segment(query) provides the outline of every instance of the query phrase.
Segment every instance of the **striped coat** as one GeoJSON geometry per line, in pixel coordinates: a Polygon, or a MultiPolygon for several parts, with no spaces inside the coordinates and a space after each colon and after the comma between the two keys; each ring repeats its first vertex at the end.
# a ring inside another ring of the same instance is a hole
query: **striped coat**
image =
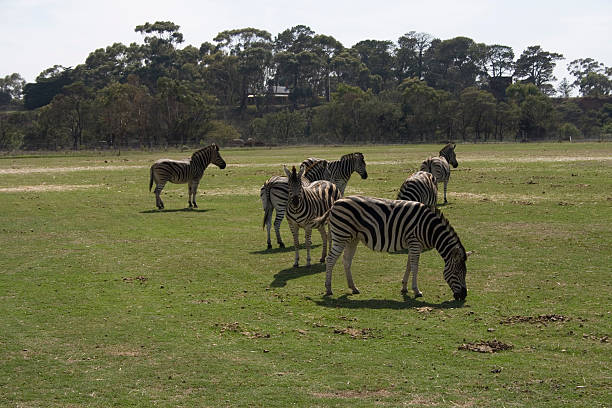
{"type": "Polygon", "coordinates": [[[310,183],[307,179],[303,178],[304,168],[302,167],[298,173],[293,166],[291,173],[285,166],[284,168],[288,181],[288,198],[286,210],[287,218],[293,236],[295,251],[294,267],[299,266],[299,227],[305,229],[305,240],[307,252],[306,266],[309,266],[311,262],[310,252],[311,242],[311,232],[313,228],[319,229],[323,242],[323,250],[320,262],[324,262],[326,258],[327,250],[328,235],[325,230],[325,220],[324,216],[332,206],[335,201],[342,196],[336,186],[332,183],[327,181],[317,181],[310,183]]]}
{"type": "Polygon", "coordinates": [[[161,159],[156,161],[150,168],[150,177],[149,192],[154,182],[157,185],[154,191],[156,198],[156,205],[160,210],[165,208],[160,196],[161,192],[168,181],[174,183],[181,184],[188,183],[188,198],[189,208],[193,207],[197,208],[196,200],[197,188],[205,170],[210,163],[217,165],[220,169],[224,169],[226,164],[219,152],[219,146],[212,144],[197,151],[192,154],[191,158],[184,160],[161,159]]]}
{"type": "Polygon", "coordinates": [[[437,203],[437,190],[436,179],[431,173],[423,171],[418,171],[405,180],[400,189],[397,198],[399,200],[403,200],[420,202],[433,209],[434,211],[437,203]]]}
{"type": "Polygon", "coordinates": [[[420,253],[428,249],[434,248],[439,252],[445,263],[443,276],[453,293],[456,300],[464,300],[467,295],[465,279],[467,254],[458,236],[441,212],[432,210],[421,203],[401,200],[391,200],[360,196],[350,196],[336,201],[329,213],[329,219],[332,247],[326,261],[326,294],[331,296],[331,281],[333,268],[340,254],[344,252],[343,262],[348,285],[354,293],[360,293],[352,280],[351,264],[358,243],[362,242],[369,248],[375,251],[397,252],[407,249],[409,257],[402,284],[402,293],[407,293],[407,283],[411,270],[413,274],[412,288],[416,297],[422,296],[417,284],[418,265],[420,253]]]}
{"type": "Polygon", "coordinates": [[[457,145],[448,143],[442,150],[440,150],[438,157],[431,157],[422,162],[420,169],[421,171],[425,171],[433,174],[436,179],[436,182],[444,182],[444,203],[447,203],[447,187],[450,177],[450,169],[449,162],[455,169],[458,165],[458,164],[454,150],[457,145]]]}

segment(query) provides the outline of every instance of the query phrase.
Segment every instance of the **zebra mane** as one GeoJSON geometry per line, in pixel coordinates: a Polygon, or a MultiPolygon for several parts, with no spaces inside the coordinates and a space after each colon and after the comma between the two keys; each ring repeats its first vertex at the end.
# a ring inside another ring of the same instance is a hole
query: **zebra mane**
{"type": "Polygon", "coordinates": [[[197,155],[206,152],[214,150],[219,150],[219,147],[214,143],[210,145],[200,149],[193,153],[191,157],[193,158],[197,155]]]}
{"type": "Polygon", "coordinates": [[[327,167],[328,163],[326,160],[321,160],[313,162],[311,165],[310,165],[304,170],[304,174],[308,173],[308,172],[313,170],[317,170],[322,167],[324,169],[323,170],[327,167]]]}
{"type": "Polygon", "coordinates": [[[447,143],[439,152],[440,156],[444,156],[444,153],[446,153],[450,151],[454,151],[456,144],[451,143],[447,143]]]}
{"type": "Polygon", "coordinates": [[[457,241],[457,243],[463,251],[464,255],[466,252],[464,247],[462,244],[458,234],[456,232],[448,220],[439,208],[435,208],[435,211],[431,211],[435,214],[435,216],[441,220],[442,226],[446,228],[452,234],[456,237],[457,241]]]}
{"type": "Polygon", "coordinates": [[[355,153],[351,153],[341,156],[340,161],[344,161],[353,159],[354,158],[359,155],[362,155],[362,153],[356,152],[355,153]]]}

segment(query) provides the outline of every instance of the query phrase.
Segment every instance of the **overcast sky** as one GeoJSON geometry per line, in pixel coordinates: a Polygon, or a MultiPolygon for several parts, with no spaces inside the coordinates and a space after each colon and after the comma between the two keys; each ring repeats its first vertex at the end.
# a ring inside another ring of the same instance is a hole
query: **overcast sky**
{"type": "Polygon", "coordinates": [[[512,1],[460,0],[323,1],[214,0],[150,0],[146,1],[116,0],[0,0],[0,77],[19,72],[28,82],[34,81],[40,72],[54,65],[72,67],[84,62],[90,52],[120,42],[127,45],[133,42],[142,43],[142,36],[134,31],[135,26],[148,22],[171,21],[179,26],[185,41],[180,47],[210,42],[220,31],[248,27],[266,30],[274,36],[284,30],[300,24],[308,26],[318,34],[332,35],[347,48],[364,39],[397,41],[398,37],[410,31],[425,32],[443,40],[459,36],[467,36],[478,42],[511,46],[517,58],[528,46],[539,45],[546,51],[561,53],[566,59],[559,62],[555,74],[560,79],[567,75],[566,64],[575,59],[589,57],[612,67],[612,0],[516,0],[512,1]]]}

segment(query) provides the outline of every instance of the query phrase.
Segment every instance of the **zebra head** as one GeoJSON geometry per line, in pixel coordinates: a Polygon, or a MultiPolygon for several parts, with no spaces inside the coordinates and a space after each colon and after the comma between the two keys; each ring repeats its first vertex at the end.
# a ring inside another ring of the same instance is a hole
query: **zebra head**
{"type": "Polygon", "coordinates": [[[444,148],[440,150],[439,155],[445,158],[449,164],[451,164],[454,168],[458,167],[458,163],[456,157],[455,150],[456,144],[450,143],[448,143],[444,148]]]}
{"type": "Polygon", "coordinates": [[[355,171],[360,175],[362,179],[367,179],[368,175],[367,173],[365,160],[363,154],[359,152],[355,152],[357,153],[354,153],[355,167],[355,171]]]}
{"type": "Polygon", "coordinates": [[[294,165],[291,172],[284,165],[284,170],[287,176],[288,180],[288,203],[294,207],[298,207],[300,203],[303,199],[303,193],[302,176],[304,172],[304,168],[302,165],[298,173],[294,165]]]}
{"type": "Polygon", "coordinates": [[[212,147],[211,152],[211,158],[210,162],[216,165],[221,169],[223,169],[226,167],[226,163],[219,153],[219,147],[215,144],[214,143],[210,146],[212,147]]]}
{"type": "Polygon", "coordinates": [[[470,253],[467,253],[460,243],[453,248],[445,259],[445,265],[443,274],[444,278],[451,289],[453,293],[455,300],[464,301],[467,296],[467,289],[465,279],[467,270],[466,263],[467,258],[470,253]]]}

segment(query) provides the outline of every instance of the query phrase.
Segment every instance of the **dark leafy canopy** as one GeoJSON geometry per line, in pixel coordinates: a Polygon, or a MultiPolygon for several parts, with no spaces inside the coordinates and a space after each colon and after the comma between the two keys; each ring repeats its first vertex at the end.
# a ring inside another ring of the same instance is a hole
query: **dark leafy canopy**
{"type": "Polygon", "coordinates": [[[184,39],[179,26],[167,20],[136,26],[135,31],[143,35],[143,42],[126,45],[117,43],[92,51],[83,63],[74,67],[54,66],[42,71],[34,83],[24,84],[17,73],[0,80],[0,112],[24,108],[33,111],[22,115],[20,120],[2,120],[2,148],[20,147],[53,149],[91,147],[156,146],[229,142],[238,137],[252,137],[263,143],[328,143],[399,142],[458,139],[475,141],[567,137],[607,138],[611,131],[610,102],[612,69],[590,58],[576,59],[567,66],[574,83],[565,80],[555,89],[562,97],[569,98],[573,89],[593,100],[567,103],[548,98],[555,92],[553,70],[562,55],[534,46],[525,49],[516,60],[513,48],[499,44],[488,45],[463,36],[442,40],[424,32],[409,31],[394,41],[365,39],[348,48],[332,36],[318,33],[306,25],[296,25],[275,35],[253,27],[226,30],[197,47],[183,44],[184,39]]]}
{"type": "Polygon", "coordinates": [[[518,79],[522,79],[524,82],[533,83],[545,94],[554,94],[551,82],[556,79],[553,74],[556,62],[563,59],[563,55],[561,54],[544,51],[539,45],[528,47],[520,56],[516,62],[515,75],[518,79]]]}

